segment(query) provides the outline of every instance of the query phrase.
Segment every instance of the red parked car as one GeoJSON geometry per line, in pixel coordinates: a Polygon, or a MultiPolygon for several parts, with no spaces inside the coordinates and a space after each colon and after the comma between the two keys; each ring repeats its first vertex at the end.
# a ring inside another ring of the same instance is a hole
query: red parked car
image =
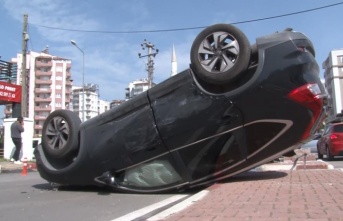
{"type": "Polygon", "coordinates": [[[343,154],[343,123],[335,123],[327,126],[317,144],[318,158],[321,159],[323,158],[323,155],[326,155],[328,160],[333,160],[334,156],[342,156],[343,154]]]}

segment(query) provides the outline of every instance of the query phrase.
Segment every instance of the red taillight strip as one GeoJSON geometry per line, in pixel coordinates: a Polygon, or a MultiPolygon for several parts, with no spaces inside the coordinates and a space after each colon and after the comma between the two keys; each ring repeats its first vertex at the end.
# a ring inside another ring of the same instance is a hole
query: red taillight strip
{"type": "Polygon", "coordinates": [[[335,134],[331,134],[330,137],[331,140],[337,139],[339,137],[335,134]]]}
{"type": "Polygon", "coordinates": [[[323,107],[323,103],[321,97],[322,93],[318,84],[314,83],[315,84],[307,84],[295,89],[288,94],[288,98],[310,109],[312,113],[312,115],[310,123],[307,128],[304,132],[302,136],[302,139],[307,139],[310,135],[311,130],[322,111],[323,107]]]}

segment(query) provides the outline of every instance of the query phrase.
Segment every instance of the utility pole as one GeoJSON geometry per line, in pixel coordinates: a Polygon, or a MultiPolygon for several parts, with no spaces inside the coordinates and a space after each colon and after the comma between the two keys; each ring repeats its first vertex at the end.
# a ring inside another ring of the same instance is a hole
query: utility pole
{"type": "Polygon", "coordinates": [[[22,83],[21,81],[22,89],[21,109],[21,116],[26,117],[28,117],[27,108],[28,104],[27,103],[27,75],[26,64],[27,44],[28,39],[29,41],[29,36],[27,32],[28,15],[26,14],[24,14],[23,30],[22,45],[22,64],[21,77],[22,83]]]}
{"type": "Polygon", "coordinates": [[[139,58],[146,57],[148,57],[147,68],[146,70],[148,71],[148,86],[149,90],[152,86],[153,80],[154,63],[153,58],[158,54],[159,50],[154,48],[154,44],[153,44],[149,42],[148,43],[146,39],[144,39],[144,42],[140,45],[142,46],[142,50],[145,50],[146,47],[148,50],[148,54],[146,55],[141,55],[141,53],[138,53],[139,58]],[[153,52],[154,51],[156,52],[153,52]]]}
{"type": "Polygon", "coordinates": [[[18,83],[21,84],[22,88],[21,99],[21,103],[12,103],[12,118],[16,118],[20,116],[24,117],[28,117],[27,110],[27,105],[28,107],[27,100],[27,75],[26,64],[27,44],[28,39],[29,41],[29,36],[27,32],[28,16],[27,14],[24,14],[23,26],[22,39],[22,61],[21,72],[20,76],[21,82],[18,83]]]}

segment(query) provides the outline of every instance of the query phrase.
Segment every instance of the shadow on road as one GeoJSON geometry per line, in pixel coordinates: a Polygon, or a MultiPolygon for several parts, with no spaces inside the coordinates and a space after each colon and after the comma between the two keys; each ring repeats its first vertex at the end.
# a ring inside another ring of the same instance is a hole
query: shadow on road
{"type": "Polygon", "coordinates": [[[58,186],[54,186],[49,183],[45,183],[41,184],[37,184],[32,186],[32,187],[40,190],[51,191],[64,191],[83,192],[98,192],[99,195],[108,195],[112,193],[114,193],[110,188],[95,186],[75,186],[69,185],[64,186],[60,185],[58,186]]]}
{"type": "MultiPolygon", "coordinates": [[[[31,186],[34,188],[44,191],[61,191],[82,192],[97,192],[99,196],[100,195],[121,194],[133,194],[131,193],[119,192],[112,189],[112,188],[104,186],[103,187],[97,186],[84,186],[66,185],[52,186],[51,184],[47,183],[41,183],[43,184],[38,184],[31,186]]],[[[202,190],[208,186],[200,186],[202,187],[197,187],[189,189],[185,189],[173,190],[163,193],[158,193],[159,195],[166,194],[194,194],[202,190]]],[[[141,193],[139,194],[151,195],[149,194],[156,195],[156,193],[155,193],[141,193]]]]}

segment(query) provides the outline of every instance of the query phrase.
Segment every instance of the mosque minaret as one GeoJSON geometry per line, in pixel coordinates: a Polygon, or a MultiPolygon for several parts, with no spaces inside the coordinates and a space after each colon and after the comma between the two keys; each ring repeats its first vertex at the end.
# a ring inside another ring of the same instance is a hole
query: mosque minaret
{"type": "Polygon", "coordinates": [[[171,65],[172,63],[171,76],[173,76],[177,74],[177,64],[175,50],[174,46],[173,44],[172,52],[171,65]]]}

